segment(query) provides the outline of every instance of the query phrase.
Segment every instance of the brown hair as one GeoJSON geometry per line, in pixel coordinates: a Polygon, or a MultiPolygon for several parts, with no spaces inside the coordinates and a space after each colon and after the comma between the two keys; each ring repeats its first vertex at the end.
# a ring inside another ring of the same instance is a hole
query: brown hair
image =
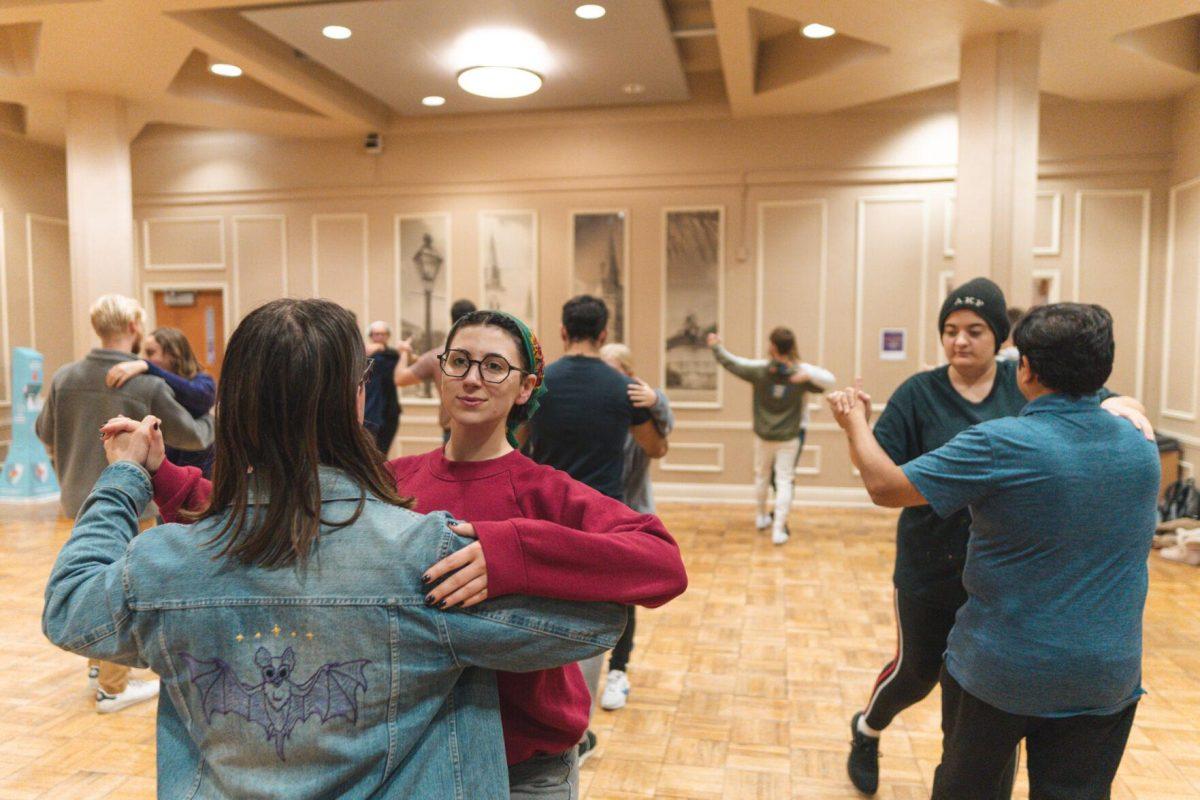
{"type": "Polygon", "coordinates": [[[780,354],[784,356],[795,360],[799,358],[796,339],[794,332],[789,328],[780,326],[773,329],[770,333],[768,338],[771,343],[780,354]]]}
{"type": "Polygon", "coordinates": [[[200,365],[185,334],[181,330],[171,327],[161,327],[156,329],[150,334],[158,344],[164,355],[170,359],[171,371],[190,380],[201,372],[200,365]]]}
{"type": "Polygon", "coordinates": [[[271,568],[306,562],[323,524],[339,529],[353,524],[363,511],[368,493],[391,505],[411,507],[413,500],[400,498],[378,448],[357,419],[357,392],[367,364],[363,342],[353,313],[326,300],[279,299],[258,308],[244,318],[228,341],[219,388],[212,493],[208,507],[190,518],[226,517],[209,544],[222,543],[218,557],[227,556],[248,564],[271,568]],[[335,522],[321,518],[321,490],[318,466],[339,468],[360,490],[358,505],[351,517],[335,522]],[[268,505],[251,507],[249,495],[252,488],[270,498],[268,505]]]}

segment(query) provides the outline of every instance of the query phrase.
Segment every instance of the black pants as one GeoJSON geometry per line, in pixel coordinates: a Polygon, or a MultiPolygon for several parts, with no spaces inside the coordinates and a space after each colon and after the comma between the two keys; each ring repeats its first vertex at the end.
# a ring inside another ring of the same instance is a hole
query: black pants
{"type": "Polygon", "coordinates": [[[374,432],[377,445],[386,458],[390,447],[398,429],[399,419],[398,414],[393,417],[386,418],[377,431],[374,432]]]}
{"type": "Polygon", "coordinates": [[[953,626],[957,609],[931,605],[907,592],[897,589],[894,598],[897,627],[897,655],[884,667],[877,680],[864,713],[865,724],[876,730],[884,730],[897,714],[925,698],[938,683],[949,632],[953,626]]]}
{"type": "Polygon", "coordinates": [[[932,800],[985,800],[994,796],[998,782],[1002,780],[1006,763],[1022,739],[1026,740],[1031,800],[1107,800],[1129,736],[1136,709],[1136,702],[1115,715],[1048,718],[1013,715],[988,704],[965,691],[944,669],[942,676],[942,724],[944,736],[942,761],[935,773],[932,800]]]}
{"type": "Polygon", "coordinates": [[[634,645],[634,637],[636,624],[635,607],[631,605],[627,607],[627,624],[623,633],[611,653],[609,669],[625,671],[634,645]]]}

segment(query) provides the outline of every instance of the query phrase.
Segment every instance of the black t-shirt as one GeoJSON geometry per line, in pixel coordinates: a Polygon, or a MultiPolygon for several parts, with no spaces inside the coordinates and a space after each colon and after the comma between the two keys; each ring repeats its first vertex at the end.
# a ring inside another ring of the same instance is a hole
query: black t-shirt
{"type": "MultiPolygon", "coordinates": [[[[874,429],[876,440],[898,466],[941,446],[969,427],[989,420],[1017,415],[1027,402],[1016,385],[1016,362],[997,362],[997,369],[991,393],[980,403],[969,402],[950,383],[947,365],[913,375],[900,386],[890,398],[874,429]]],[[[971,520],[970,512],[964,509],[943,520],[927,505],[903,509],[898,522],[894,583],[896,587],[939,607],[956,608],[966,600],[962,577],[971,520]]]]}
{"type": "Polygon", "coordinates": [[[623,501],[622,473],[624,443],[631,427],[651,419],[648,410],[633,407],[627,395],[627,387],[634,382],[597,358],[582,356],[564,356],[545,369],[546,394],[542,397],[540,408],[532,418],[529,452],[534,461],[565,471],[573,478],[608,496],[623,501]]]}

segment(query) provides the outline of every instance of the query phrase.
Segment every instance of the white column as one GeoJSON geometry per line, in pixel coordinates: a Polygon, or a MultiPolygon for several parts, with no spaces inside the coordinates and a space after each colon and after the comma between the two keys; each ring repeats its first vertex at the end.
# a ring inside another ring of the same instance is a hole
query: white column
{"type": "Polygon", "coordinates": [[[97,343],[87,315],[88,308],[98,296],[108,293],[120,293],[136,298],[136,274],[134,261],[131,174],[128,128],[124,100],[111,96],[72,93],[67,96],[66,152],[67,188],[75,355],[81,356],[97,343]]]}
{"type": "Polygon", "coordinates": [[[962,44],[958,101],[959,121],[959,153],[956,212],[956,284],[980,275],[989,276],[1003,288],[1011,305],[1026,307],[1031,299],[1038,158],[1039,106],[1038,83],[1040,44],[1038,35],[1010,32],[971,37],[962,44]]]}

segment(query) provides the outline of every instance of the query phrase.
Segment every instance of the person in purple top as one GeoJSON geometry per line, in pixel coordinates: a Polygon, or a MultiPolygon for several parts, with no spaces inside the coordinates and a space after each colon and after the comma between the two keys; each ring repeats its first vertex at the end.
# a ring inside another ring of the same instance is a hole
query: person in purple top
{"type": "MultiPolygon", "coordinates": [[[[162,378],[171,390],[177,402],[195,418],[200,418],[211,411],[215,403],[216,386],[212,376],[203,371],[184,333],[175,327],[160,327],[143,339],[142,350],[144,358],[118,363],[109,370],[106,381],[108,387],[119,387],[136,375],[147,373],[162,378]]],[[[174,464],[199,467],[206,478],[210,476],[213,452],[211,447],[198,451],[184,451],[168,447],[168,456],[174,464]]]]}

